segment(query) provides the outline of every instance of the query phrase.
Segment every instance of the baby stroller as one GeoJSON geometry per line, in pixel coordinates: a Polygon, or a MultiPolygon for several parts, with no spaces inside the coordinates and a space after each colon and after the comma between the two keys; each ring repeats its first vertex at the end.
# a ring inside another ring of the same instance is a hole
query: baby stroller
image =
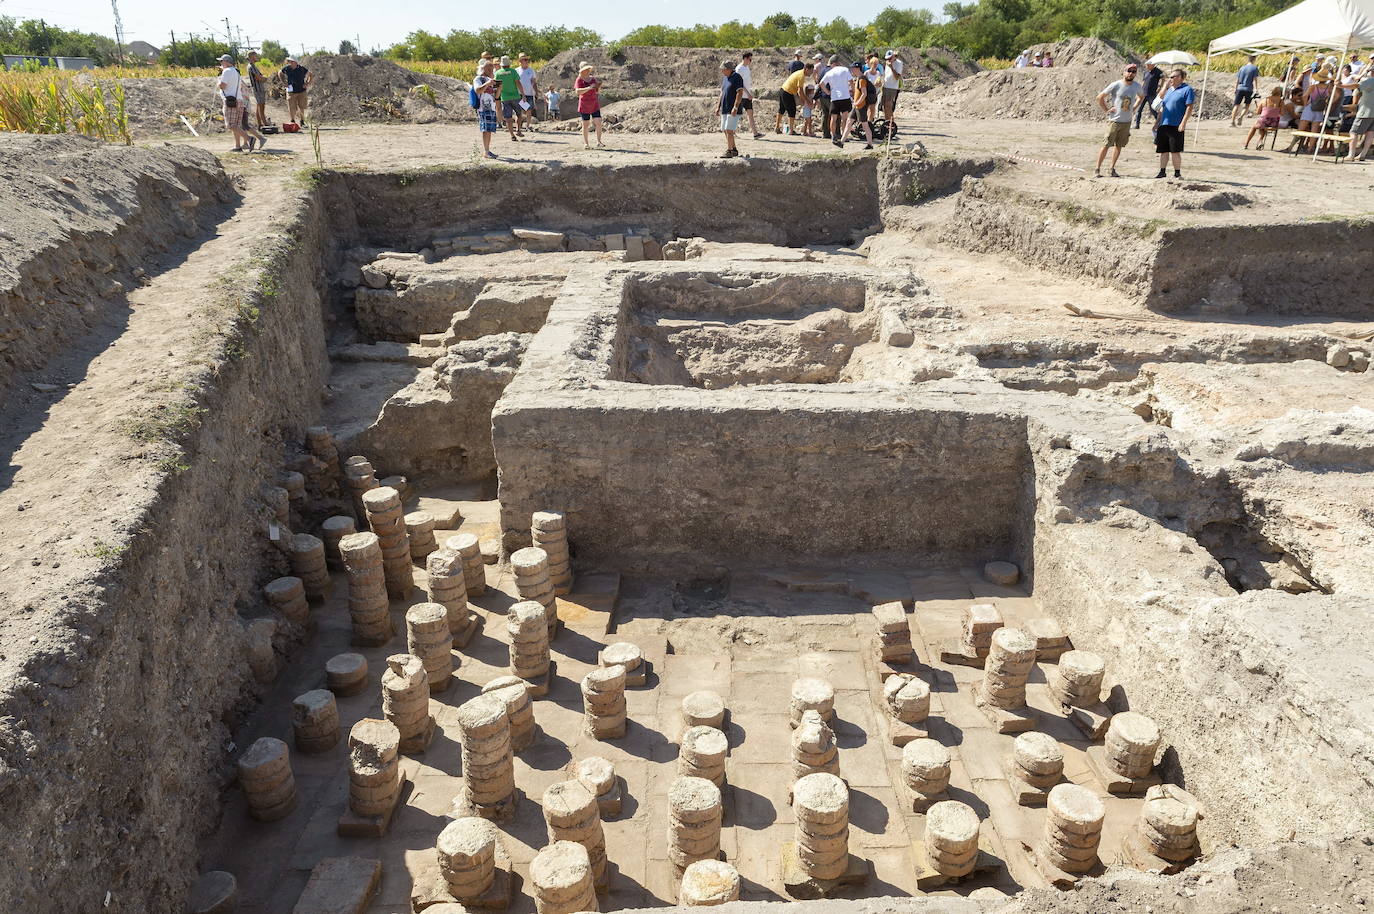
{"type": "MultiPolygon", "coordinates": [[[[886,142],[892,132],[890,123],[879,113],[870,123],[874,144],[886,142]]],[[[849,138],[851,140],[864,140],[865,138],[862,125],[857,120],[851,128],[849,138]]]]}

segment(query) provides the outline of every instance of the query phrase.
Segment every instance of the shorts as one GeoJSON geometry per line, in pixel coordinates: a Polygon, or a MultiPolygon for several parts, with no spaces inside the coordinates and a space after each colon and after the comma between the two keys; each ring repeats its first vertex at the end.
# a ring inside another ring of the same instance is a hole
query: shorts
{"type": "Polygon", "coordinates": [[[885,108],[890,106],[895,110],[896,102],[901,90],[896,88],[890,88],[884,87],[882,91],[882,103],[885,108]]]}
{"type": "Polygon", "coordinates": [[[790,118],[795,118],[797,115],[797,105],[796,96],[789,92],[784,91],[779,94],[779,113],[790,118]]]}
{"type": "Polygon", "coordinates": [[[266,85],[253,87],[253,90],[256,104],[261,106],[266,104],[268,93],[266,85]]]}
{"type": "Polygon", "coordinates": [[[871,104],[855,110],[856,122],[861,123],[871,122],[873,107],[871,104]]]}
{"type": "Polygon", "coordinates": [[[1253,100],[1255,96],[1254,90],[1236,89],[1233,105],[1249,105],[1253,100]]]}
{"type": "Polygon", "coordinates": [[[525,102],[529,105],[529,108],[524,110],[533,113],[536,105],[534,95],[525,95],[524,98],[525,102]]]}
{"type": "Polygon", "coordinates": [[[740,101],[740,110],[753,110],[753,102],[752,98],[745,98],[740,101]]]}
{"type": "Polygon", "coordinates": [[[809,106],[805,106],[801,108],[801,118],[808,120],[812,118],[813,114],[813,108],[809,106]]]}
{"type": "Polygon", "coordinates": [[[1301,110],[1300,117],[1300,121],[1317,122],[1323,120],[1323,114],[1315,110],[1308,104],[1301,110]]]}
{"type": "Polygon", "coordinates": [[[548,115],[550,119],[555,120],[561,119],[559,107],[552,107],[548,109],[548,115]]]}
{"type": "Polygon", "coordinates": [[[1352,135],[1361,135],[1369,132],[1374,129],[1374,117],[1355,118],[1350,131],[1352,135]]]}
{"type": "Polygon", "coordinates": [[[599,108],[591,112],[579,112],[579,116],[582,121],[588,121],[593,118],[600,119],[602,116],[599,108]]]}
{"type": "Polygon", "coordinates": [[[503,116],[507,119],[518,116],[521,112],[517,101],[501,101],[503,116]]]}
{"type": "Polygon", "coordinates": [[[845,114],[852,110],[852,99],[831,99],[829,107],[831,115],[845,114]]]}
{"type": "Polygon", "coordinates": [[[486,133],[494,133],[498,131],[498,122],[494,108],[484,108],[479,111],[479,132],[486,133]]]}
{"type": "Polygon", "coordinates": [[[1156,153],[1181,153],[1184,149],[1184,135],[1177,125],[1160,125],[1156,128],[1156,153]]]}
{"type": "Polygon", "coordinates": [[[1104,147],[1119,147],[1124,148],[1129,142],[1131,127],[1130,122],[1117,122],[1113,121],[1109,123],[1109,128],[1104,141],[1104,147]]]}
{"type": "Polygon", "coordinates": [[[725,132],[733,132],[738,130],[740,120],[740,116],[735,114],[722,114],[720,121],[720,129],[725,132]]]}

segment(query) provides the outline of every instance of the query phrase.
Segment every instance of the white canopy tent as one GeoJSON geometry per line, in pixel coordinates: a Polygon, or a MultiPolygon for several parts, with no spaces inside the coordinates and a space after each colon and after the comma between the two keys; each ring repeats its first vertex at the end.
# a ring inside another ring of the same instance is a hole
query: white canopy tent
{"type": "MultiPolygon", "coordinates": [[[[1206,61],[1201,95],[1205,96],[1208,73],[1212,55],[1236,51],[1250,51],[1261,53],[1307,50],[1339,50],[1342,63],[1351,50],[1374,47],[1374,0],[1305,0],[1275,15],[1210,42],[1206,61]]],[[[1327,113],[1327,118],[1340,93],[1332,91],[1327,113]]],[[[1197,109],[1203,107],[1201,97],[1197,109]]],[[[1325,132],[1325,120],[1321,132],[1325,132]]]]}

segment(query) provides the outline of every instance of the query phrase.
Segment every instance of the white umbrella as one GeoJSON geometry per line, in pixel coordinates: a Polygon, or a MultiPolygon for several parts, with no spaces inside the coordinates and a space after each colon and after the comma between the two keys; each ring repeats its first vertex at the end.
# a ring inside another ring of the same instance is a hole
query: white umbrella
{"type": "Polygon", "coordinates": [[[1169,50],[1157,54],[1150,58],[1146,63],[1162,65],[1185,65],[1194,66],[1198,64],[1198,60],[1192,55],[1182,50],[1169,50]]]}

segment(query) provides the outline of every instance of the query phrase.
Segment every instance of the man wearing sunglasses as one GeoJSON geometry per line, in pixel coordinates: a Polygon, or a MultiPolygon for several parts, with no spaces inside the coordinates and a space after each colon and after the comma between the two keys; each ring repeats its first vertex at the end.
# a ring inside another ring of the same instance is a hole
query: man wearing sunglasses
{"type": "Polygon", "coordinates": [[[1160,156],[1160,168],[1156,178],[1166,178],[1166,166],[1171,156],[1175,178],[1181,177],[1181,154],[1184,148],[1184,138],[1187,124],[1194,111],[1196,100],[1194,90],[1186,82],[1186,73],[1181,69],[1174,69],[1159,96],[1153,103],[1160,111],[1159,125],[1156,134],[1156,150],[1160,156]]]}
{"type": "Polygon", "coordinates": [[[1111,177],[1120,177],[1115,168],[1122,150],[1129,142],[1132,118],[1136,110],[1143,102],[1144,90],[1137,80],[1137,65],[1129,64],[1124,69],[1122,78],[1112,83],[1099,93],[1096,99],[1097,104],[1108,116],[1108,131],[1098,157],[1094,177],[1102,177],[1101,168],[1109,148],[1113,153],[1110,169],[1111,177]]]}

